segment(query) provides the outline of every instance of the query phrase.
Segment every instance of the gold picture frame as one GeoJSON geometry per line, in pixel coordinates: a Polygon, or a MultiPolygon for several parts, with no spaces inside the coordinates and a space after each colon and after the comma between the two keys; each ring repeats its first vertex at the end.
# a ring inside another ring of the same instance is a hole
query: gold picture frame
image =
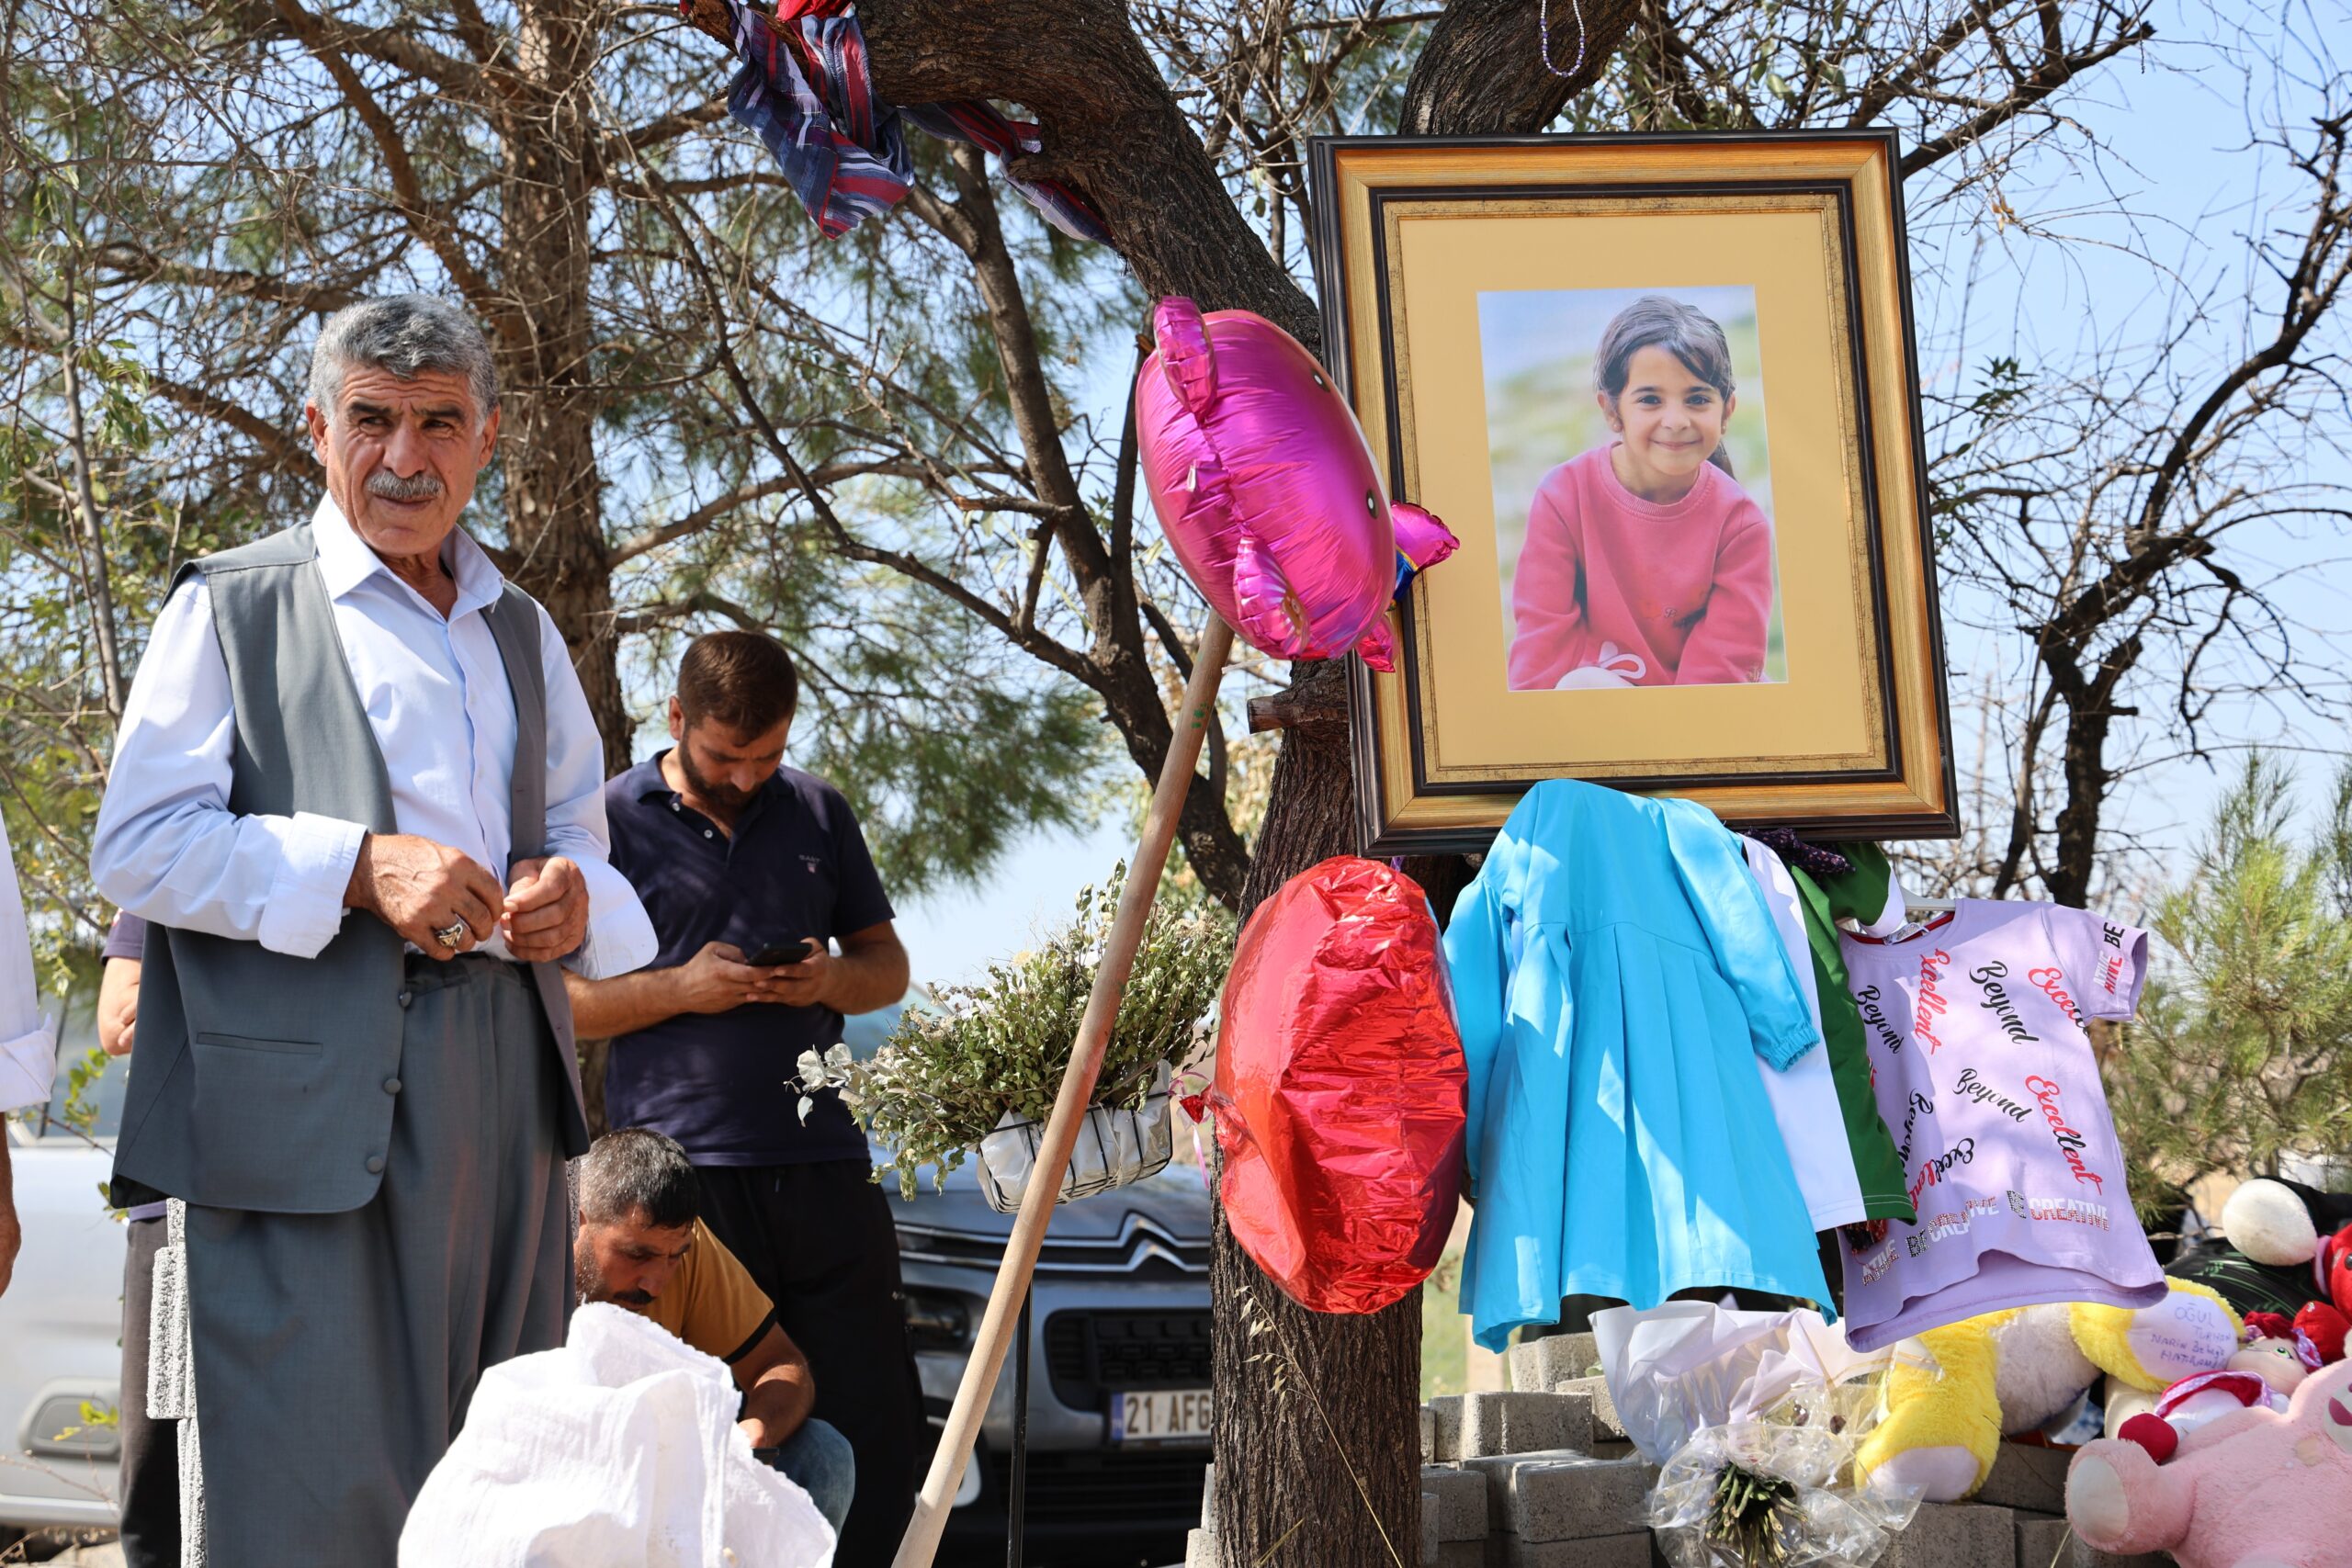
{"type": "Polygon", "coordinates": [[[1437,512],[1463,542],[1453,559],[1417,577],[1394,614],[1397,671],[1382,675],[1351,660],[1351,719],[1359,833],[1367,853],[1480,850],[1533,782],[1567,776],[1696,799],[1736,826],[1784,826],[1835,838],[1952,837],[1957,824],[1896,147],[1892,132],[1859,131],[1462,139],[1317,138],[1309,152],[1326,356],[1396,496],[1437,512]],[[1600,367],[1661,309],[1719,345],[1722,374],[1688,377],[1694,409],[1721,383],[1713,423],[1645,446],[1640,408],[1681,407],[1645,386],[1607,396],[1600,367]],[[1615,613],[1656,641],[1592,646],[1615,613]],[[1704,585],[1669,604],[1644,586],[1679,571],[1704,585]],[[1615,501],[1671,493],[1677,482],[1707,487],[1665,507],[1615,501]],[[1690,469],[1687,450],[1711,454],[1717,474],[1690,469]]]}

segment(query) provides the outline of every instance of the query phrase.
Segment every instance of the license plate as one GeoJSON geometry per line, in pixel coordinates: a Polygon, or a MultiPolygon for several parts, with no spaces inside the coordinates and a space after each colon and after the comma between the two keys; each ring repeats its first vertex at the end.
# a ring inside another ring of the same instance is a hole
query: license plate
{"type": "Polygon", "coordinates": [[[1174,1442],[1206,1442],[1212,1435],[1212,1393],[1203,1390],[1129,1392],[1113,1393],[1110,1400],[1111,1440],[1115,1445],[1144,1445],[1174,1442]]]}

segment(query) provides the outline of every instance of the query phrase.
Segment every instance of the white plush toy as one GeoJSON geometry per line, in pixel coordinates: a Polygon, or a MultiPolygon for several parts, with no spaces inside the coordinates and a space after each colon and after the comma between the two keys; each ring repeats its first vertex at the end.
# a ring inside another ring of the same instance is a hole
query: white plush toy
{"type": "Polygon", "coordinates": [[[1646,673],[1646,661],[1638,654],[1620,649],[1614,643],[1605,641],[1595,662],[1566,672],[1555,682],[1555,690],[1623,688],[1636,684],[1646,673]]]}

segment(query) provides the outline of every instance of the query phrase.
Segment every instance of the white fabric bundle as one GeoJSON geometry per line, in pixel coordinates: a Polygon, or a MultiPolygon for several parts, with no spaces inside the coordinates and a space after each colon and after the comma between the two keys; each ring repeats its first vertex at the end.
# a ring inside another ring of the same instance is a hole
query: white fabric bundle
{"type": "Polygon", "coordinates": [[[483,1373],[458,1438],[428,1478],[409,1516],[400,1544],[400,1568],[821,1568],[832,1559],[834,1536],[805,1491],[756,1460],[735,1422],[739,1395],[726,1365],[690,1348],[655,1323],[615,1306],[590,1304],[575,1313],[565,1348],[511,1359],[483,1373]]]}

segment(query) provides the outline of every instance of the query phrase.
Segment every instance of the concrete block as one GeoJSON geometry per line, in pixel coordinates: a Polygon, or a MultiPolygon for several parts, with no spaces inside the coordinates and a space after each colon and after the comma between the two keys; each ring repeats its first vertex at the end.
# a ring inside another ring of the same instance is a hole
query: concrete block
{"type": "Polygon", "coordinates": [[[1463,1401],[1460,1456],[1464,1459],[1565,1449],[1586,1451],[1593,1438],[1590,1400],[1579,1395],[1564,1396],[1546,1393],[1494,1392],[1466,1393],[1463,1401]]]}
{"type": "Polygon", "coordinates": [[[2064,1509],[2064,1484],[2072,1451],[2007,1442],[2000,1445],[1993,1468],[1974,1501],[1991,1506],[2030,1510],[2047,1515],[2063,1516],[2064,1509]]]}
{"type": "Polygon", "coordinates": [[[1216,1467],[1213,1463],[1204,1468],[1203,1490],[1199,1529],[1214,1533],[1216,1528],[1216,1467]]]}
{"type": "Polygon", "coordinates": [[[1466,1472],[1479,1474],[1487,1483],[1487,1511],[1490,1531],[1497,1535],[1510,1530],[1509,1497],[1510,1475],[1519,1465],[1533,1462],[1586,1461],[1589,1456],[1575,1450],[1562,1450],[1536,1453],[1468,1458],[1459,1467],[1466,1472]]]}
{"type": "Polygon", "coordinates": [[[1581,1379],[1593,1374],[1599,1363],[1593,1335],[1587,1333],[1549,1336],[1515,1346],[1506,1353],[1511,1388],[1522,1391],[1550,1391],[1561,1382],[1581,1379]]]}
{"type": "Polygon", "coordinates": [[[1437,1449],[1438,1428],[1436,1412],[1427,1404],[1419,1408],[1419,1448],[1420,1462],[1426,1464],[1438,1461],[1437,1449]]]}
{"type": "Polygon", "coordinates": [[[1645,1530],[1641,1532],[1539,1542],[1510,1537],[1497,1538],[1502,1548],[1498,1559],[1490,1541],[1489,1561],[1497,1568],[1652,1568],[1652,1540],[1645,1530]]]}
{"type": "Polygon", "coordinates": [[[1442,1543],[1483,1539],[1488,1532],[1490,1512],[1487,1499],[1490,1487],[1487,1476],[1476,1471],[1445,1467],[1423,1467],[1419,1487],[1425,1496],[1434,1495],[1436,1502],[1431,1510],[1439,1520],[1439,1540],[1442,1543]]]}
{"type": "Polygon", "coordinates": [[[1430,1414],[1434,1430],[1433,1449],[1424,1460],[1424,1463],[1449,1463],[1461,1458],[1460,1443],[1463,1399],[1462,1395],[1442,1395],[1430,1399],[1422,1408],[1430,1414]]]}
{"type": "Polygon", "coordinates": [[[1896,1539],[1879,1568],[2016,1568],[2018,1559],[2014,1513],[2007,1508],[1974,1504],[1923,1504],[1910,1527],[1896,1539]]]}
{"type": "Polygon", "coordinates": [[[1511,1471],[1507,1485],[1507,1515],[1509,1532],[1526,1541],[1544,1542],[1623,1535],[1646,1530],[1649,1495],[1657,1473],[1652,1467],[1635,1461],[1604,1461],[1582,1457],[1519,1465],[1511,1471]]]}
{"type": "Polygon", "coordinates": [[[1184,1568],[1222,1568],[1216,1536],[1209,1530],[1196,1529],[1188,1532],[1184,1568]]]}
{"type": "Polygon", "coordinates": [[[1605,1379],[1597,1376],[1560,1380],[1552,1386],[1555,1393],[1583,1393],[1589,1396],[1592,1406],[1595,1440],[1623,1441],[1626,1436],[1609,1394],[1605,1379]]]}
{"type": "Polygon", "coordinates": [[[2070,1542],[2070,1554],[2063,1568],[2174,1568],[2174,1560],[2167,1552],[2117,1555],[2095,1550],[2078,1537],[2070,1542]]]}
{"type": "Polygon", "coordinates": [[[1657,1469],[1637,1460],[1600,1461],[1583,1452],[1564,1450],[1532,1454],[1467,1458],[1461,1468],[1487,1476],[1489,1530],[1537,1540],[1586,1538],[1628,1532],[1645,1528],[1647,1495],[1657,1481],[1657,1469]]]}
{"type": "Polygon", "coordinates": [[[1486,1568],[1486,1541],[1482,1540],[1442,1543],[1440,1551],[1439,1568],[1486,1568]]]}
{"type": "Polygon", "coordinates": [[[2066,1568],[2065,1559],[2071,1538],[2068,1524],[2064,1518],[2020,1513],[2015,1516],[2016,1551],[2018,1568],[2066,1568]]]}
{"type": "Polygon", "coordinates": [[[1442,1545],[1437,1495],[1423,1490],[1420,1497],[1421,1506],[1419,1518],[1420,1531],[1419,1562],[1422,1568],[1437,1568],[1442,1545]]]}

